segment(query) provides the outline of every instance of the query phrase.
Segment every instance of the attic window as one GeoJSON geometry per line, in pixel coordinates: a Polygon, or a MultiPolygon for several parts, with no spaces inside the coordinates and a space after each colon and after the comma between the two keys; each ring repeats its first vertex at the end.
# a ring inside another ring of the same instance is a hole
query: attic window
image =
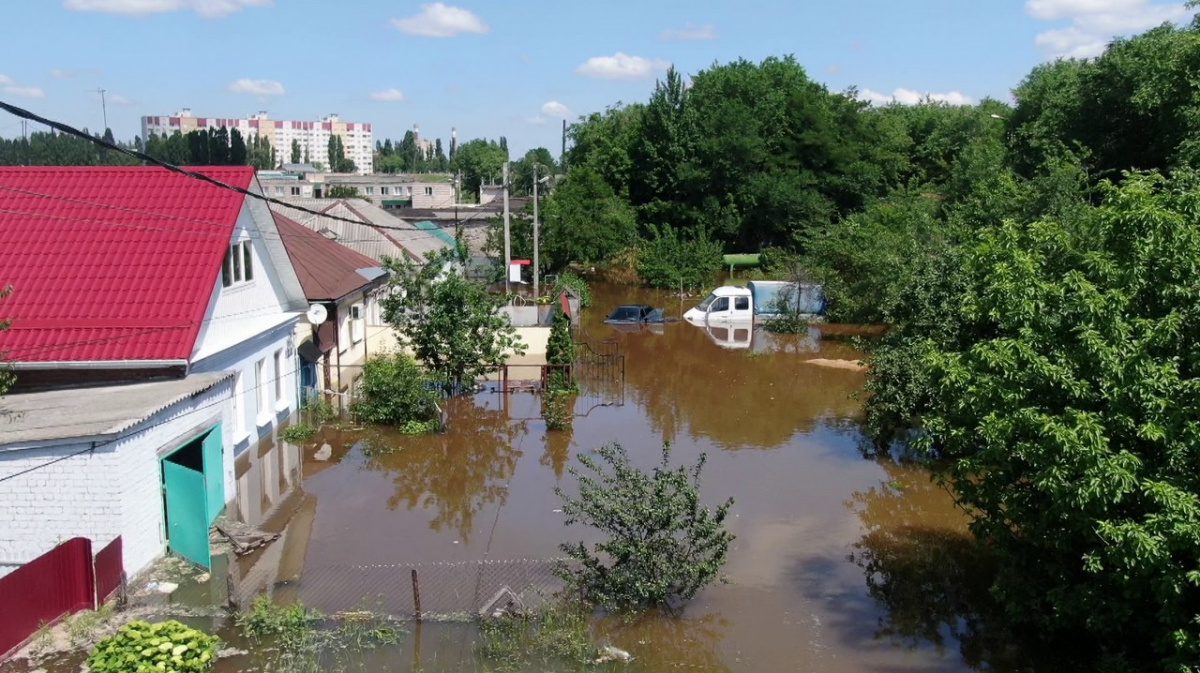
{"type": "Polygon", "coordinates": [[[222,287],[228,287],[253,280],[253,262],[251,242],[248,240],[235,243],[228,248],[222,266],[222,287]]]}
{"type": "Polygon", "coordinates": [[[338,240],[338,234],[334,231],[330,229],[326,228],[319,231],[320,234],[331,240],[338,240]]]}

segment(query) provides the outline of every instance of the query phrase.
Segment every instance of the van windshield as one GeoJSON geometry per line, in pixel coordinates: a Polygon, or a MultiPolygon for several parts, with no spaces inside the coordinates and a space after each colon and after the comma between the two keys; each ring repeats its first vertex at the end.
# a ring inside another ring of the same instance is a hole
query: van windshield
{"type": "Polygon", "coordinates": [[[710,293],[696,308],[702,312],[707,311],[710,305],[714,302],[717,297],[714,293],[710,293]]]}

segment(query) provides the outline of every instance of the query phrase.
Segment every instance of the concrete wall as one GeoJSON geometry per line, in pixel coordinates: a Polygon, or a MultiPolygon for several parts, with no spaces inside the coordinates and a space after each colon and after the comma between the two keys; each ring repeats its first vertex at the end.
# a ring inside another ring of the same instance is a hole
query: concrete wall
{"type": "Polygon", "coordinates": [[[226,501],[233,499],[236,484],[229,429],[232,416],[232,382],[225,381],[211,389],[152,416],[123,435],[121,439],[96,447],[94,451],[66,458],[91,446],[87,442],[44,448],[0,452],[0,473],[13,474],[32,467],[36,470],[0,483],[0,576],[8,573],[72,537],[90,537],[95,551],[122,535],[125,571],[132,577],[165,552],[165,535],[159,458],[220,422],[226,438],[222,469],[226,501]],[[44,467],[38,467],[61,457],[60,461],[44,467]]]}

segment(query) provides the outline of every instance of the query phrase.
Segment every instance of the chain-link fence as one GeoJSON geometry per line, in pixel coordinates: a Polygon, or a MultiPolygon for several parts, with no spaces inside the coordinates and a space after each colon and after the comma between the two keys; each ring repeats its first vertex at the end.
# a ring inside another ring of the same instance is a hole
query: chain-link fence
{"type": "Polygon", "coordinates": [[[499,611],[535,609],[561,593],[566,584],[553,572],[560,559],[514,559],[406,564],[350,565],[305,569],[297,579],[275,587],[276,591],[286,591],[309,607],[331,614],[363,610],[397,617],[433,620],[454,620],[494,614],[499,611]]]}

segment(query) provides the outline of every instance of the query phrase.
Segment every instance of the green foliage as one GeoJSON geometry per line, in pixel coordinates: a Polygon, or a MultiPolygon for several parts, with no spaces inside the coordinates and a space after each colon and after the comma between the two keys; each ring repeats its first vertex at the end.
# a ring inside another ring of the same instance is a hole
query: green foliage
{"type": "Polygon", "coordinates": [[[552,387],[543,392],[543,416],[547,429],[556,431],[569,429],[573,426],[574,412],[574,389],[556,388],[552,387]]]}
{"type": "Polygon", "coordinates": [[[153,624],[138,620],[127,623],[114,634],[100,641],[92,651],[87,660],[88,669],[94,673],[105,673],[200,672],[209,670],[213,667],[217,638],[173,620],[153,624]]]}
{"type": "Polygon", "coordinates": [[[358,390],[358,397],[351,405],[351,411],[359,421],[376,424],[398,425],[411,434],[438,429],[440,422],[440,414],[436,402],[436,396],[415,361],[407,355],[398,353],[381,353],[369,358],[363,367],[363,375],[358,390]]]}
{"type": "Polygon", "coordinates": [[[1005,224],[984,230],[965,260],[966,283],[956,298],[963,324],[956,337],[911,340],[907,385],[925,388],[912,405],[895,405],[894,414],[918,417],[924,446],[936,460],[934,469],[973,516],[972,531],[1000,556],[994,592],[1014,618],[1051,634],[1086,634],[1096,639],[1107,658],[1137,663],[1159,659],[1181,667],[1200,659],[1199,589],[1195,561],[1200,555],[1200,482],[1194,467],[1200,458],[1195,389],[1200,373],[1200,290],[1195,283],[1200,236],[1192,217],[1200,207],[1200,179],[1183,172],[1170,181],[1157,176],[1128,175],[1121,187],[1104,186],[1104,204],[1076,218],[1005,224]]]}
{"type": "Polygon", "coordinates": [[[554,318],[547,344],[547,365],[556,365],[547,372],[547,392],[553,393],[560,392],[573,392],[577,390],[577,385],[572,377],[571,366],[575,359],[575,346],[571,333],[569,316],[559,308],[555,308],[554,318]]]}
{"type": "Polygon", "coordinates": [[[325,197],[332,199],[347,199],[362,198],[357,187],[346,185],[330,185],[325,192],[325,197]]]}
{"type": "Polygon", "coordinates": [[[581,453],[579,459],[586,471],[569,468],[578,483],[578,496],[572,497],[556,486],[555,492],[562,498],[567,525],[582,524],[596,529],[607,538],[591,547],[581,542],[559,546],[578,565],[564,564],[557,569],[562,577],[580,590],[589,602],[607,609],[623,610],[648,606],[668,606],[692,599],[699,590],[717,579],[734,536],[725,530],[725,521],[734,499],[729,499],[714,510],[700,503],[700,475],[707,458],[702,454],[694,466],[670,467],[670,445],[664,443],[661,462],[648,473],[633,466],[624,447],[614,443],[596,449],[595,457],[581,453]]]}
{"type": "Polygon", "coordinates": [[[300,406],[301,415],[305,422],[314,425],[321,425],[338,418],[338,413],[334,408],[330,400],[319,394],[315,393],[311,396],[302,402],[300,406]]]}
{"type": "Polygon", "coordinates": [[[483,139],[474,139],[461,144],[450,162],[451,170],[461,171],[462,179],[461,189],[464,193],[478,195],[482,183],[497,184],[501,182],[504,162],[509,159],[508,151],[495,141],[483,139]]]}
{"type": "Polygon", "coordinates": [[[542,213],[544,223],[542,251],[549,269],[561,269],[572,263],[588,264],[605,262],[636,242],[638,229],[635,210],[605,182],[600,173],[585,165],[573,169],[546,201],[542,213]]]}
{"type": "Polygon", "coordinates": [[[565,605],[542,610],[530,615],[506,615],[485,618],[480,621],[479,655],[489,663],[489,670],[501,671],[559,670],[564,665],[573,668],[587,667],[601,656],[601,651],[591,643],[589,614],[575,607],[565,605]]]}
{"type": "Polygon", "coordinates": [[[238,614],[235,621],[245,637],[253,642],[267,641],[284,650],[290,651],[299,649],[309,641],[309,633],[323,620],[323,615],[318,611],[308,608],[298,601],[285,606],[277,605],[269,596],[261,595],[254,600],[250,611],[238,614]]]}
{"type": "MultiPolygon", "coordinates": [[[[15,381],[15,377],[12,372],[6,368],[1,364],[6,353],[0,350],[0,396],[3,396],[9,389],[15,381]]],[[[10,296],[13,291],[13,285],[8,285],[0,288],[0,301],[10,296]]],[[[8,330],[11,326],[11,322],[4,318],[0,318],[0,331],[8,330]]]]}
{"type": "Polygon", "coordinates": [[[460,392],[470,388],[485,372],[506,360],[510,353],[524,354],[525,348],[507,317],[496,313],[503,299],[488,293],[484,287],[465,278],[460,263],[454,252],[447,251],[433,256],[425,266],[419,266],[409,260],[388,260],[387,265],[392,272],[391,286],[397,290],[383,299],[384,318],[393,325],[417,357],[448,392],[460,392]]]}
{"type": "Polygon", "coordinates": [[[293,444],[301,444],[312,438],[318,431],[316,427],[303,423],[294,423],[283,430],[280,434],[280,438],[284,441],[293,444]]]}
{"type": "Polygon", "coordinates": [[[554,294],[557,295],[560,289],[565,288],[570,288],[578,295],[581,308],[586,308],[592,305],[592,294],[590,286],[586,280],[580,276],[570,271],[563,271],[558,276],[556,281],[554,294]]]}
{"type": "Polygon", "coordinates": [[[722,253],[721,245],[708,236],[707,231],[702,228],[681,233],[669,225],[658,226],[650,225],[652,237],[644,242],[638,256],[637,269],[644,283],[648,286],[662,288],[702,288],[711,285],[716,273],[721,269],[722,253]]]}

